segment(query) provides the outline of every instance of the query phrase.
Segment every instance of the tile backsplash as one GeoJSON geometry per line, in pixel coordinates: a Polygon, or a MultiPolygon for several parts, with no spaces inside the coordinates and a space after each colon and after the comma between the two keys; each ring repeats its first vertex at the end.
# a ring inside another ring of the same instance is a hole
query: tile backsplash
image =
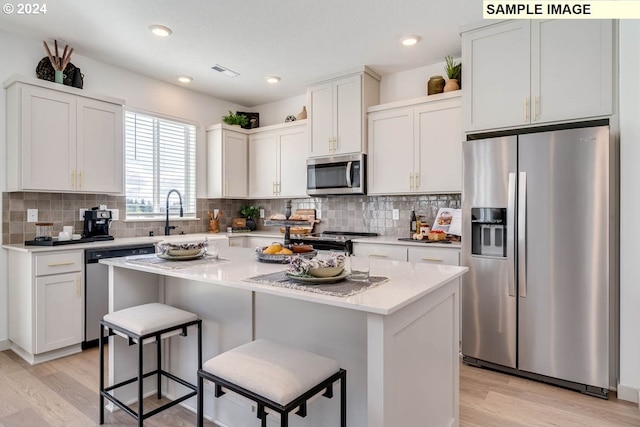
{"type": "MultiPolygon", "coordinates": [[[[313,231],[335,230],[340,231],[367,231],[395,237],[408,237],[411,207],[415,207],[417,215],[421,215],[425,221],[432,223],[439,207],[460,208],[460,194],[439,194],[433,195],[390,196],[341,196],[292,199],[292,210],[315,208],[320,214],[321,221],[313,231]],[[392,209],[399,209],[399,220],[392,220],[392,209]]],[[[87,194],[36,193],[28,192],[3,192],[2,197],[2,244],[19,243],[35,238],[35,223],[27,222],[27,209],[38,209],[38,222],[53,222],[53,234],[62,231],[63,225],[72,225],[78,233],[82,233],[83,221],[79,220],[79,209],[106,204],[108,209],[120,209],[120,220],[111,222],[110,234],[116,237],[135,237],[148,236],[152,230],[156,236],[164,234],[164,221],[139,221],[125,222],[125,197],[87,194]]],[[[178,225],[172,234],[206,232],[208,228],[208,212],[218,208],[223,211],[221,231],[230,225],[233,217],[240,217],[240,206],[251,204],[264,208],[266,218],[275,213],[284,213],[286,199],[258,200],[197,199],[196,214],[199,220],[183,221],[171,221],[171,225],[178,225]]],[[[266,230],[278,228],[264,227],[263,220],[258,220],[258,229],[266,230]]]]}

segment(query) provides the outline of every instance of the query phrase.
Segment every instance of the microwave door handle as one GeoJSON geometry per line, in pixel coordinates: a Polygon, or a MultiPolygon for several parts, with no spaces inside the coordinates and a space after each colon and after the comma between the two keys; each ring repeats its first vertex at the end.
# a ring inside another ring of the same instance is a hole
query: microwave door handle
{"type": "Polygon", "coordinates": [[[352,180],[351,176],[352,166],[353,161],[349,161],[348,163],[347,161],[346,175],[347,187],[350,188],[352,187],[352,180]]]}

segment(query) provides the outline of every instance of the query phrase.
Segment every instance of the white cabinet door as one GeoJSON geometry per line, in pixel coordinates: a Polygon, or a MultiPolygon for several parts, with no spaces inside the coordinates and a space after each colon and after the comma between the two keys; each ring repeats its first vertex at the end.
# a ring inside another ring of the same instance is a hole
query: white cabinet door
{"type": "Polygon", "coordinates": [[[469,131],[520,125],[529,123],[530,65],[530,20],[515,20],[464,33],[462,37],[462,48],[463,80],[462,89],[464,93],[464,130],[469,131]]]}
{"type": "Polygon", "coordinates": [[[249,139],[249,197],[254,198],[272,198],[276,193],[278,177],[277,169],[278,157],[278,140],[276,132],[270,132],[266,133],[259,133],[251,135],[249,139]]]}
{"type": "Polygon", "coordinates": [[[77,164],[77,183],[76,187],[77,191],[104,193],[124,193],[123,178],[124,148],[123,143],[123,106],[85,98],[78,98],[77,107],[77,135],[78,141],[77,164]]]}
{"type": "Polygon", "coordinates": [[[224,197],[233,198],[246,198],[248,193],[248,171],[247,162],[248,152],[246,135],[241,133],[225,130],[223,134],[223,191],[224,197]]]}
{"type": "Polygon", "coordinates": [[[36,354],[80,343],[83,338],[83,308],[82,273],[63,274],[37,277],[35,281],[36,289],[36,347],[35,352],[36,354]]]}
{"type": "Polygon", "coordinates": [[[332,149],[332,143],[334,134],[333,121],[334,114],[333,105],[333,83],[330,82],[322,84],[308,87],[309,118],[310,156],[321,156],[328,155],[332,149]]]}
{"type": "Polygon", "coordinates": [[[306,126],[300,126],[278,132],[278,151],[279,155],[278,172],[278,196],[285,197],[307,197],[306,191],[307,177],[306,158],[307,160],[307,147],[306,143],[307,139],[306,126]]]}
{"type": "MultiPolygon", "coordinates": [[[[422,105],[415,108],[414,124],[415,128],[416,148],[414,155],[416,160],[413,189],[423,193],[443,192],[447,193],[462,192],[462,112],[459,98],[422,105]]],[[[400,148],[396,146],[395,151],[400,148]]]]}
{"type": "Polygon", "coordinates": [[[334,82],[333,92],[334,94],[334,136],[332,154],[361,153],[363,140],[362,135],[363,122],[362,89],[362,75],[356,75],[334,82]]]}
{"type": "Polygon", "coordinates": [[[403,261],[407,261],[407,251],[406,246],[369,243],[353,243],[353,255],[369,255],[372,263],[377,259],[403,261]]]}
{"type": "Polygon", "coordinates": [[[408,249],[408,262],[425,263],[440,265],[460,265],[460,249],[445,249],[433,247],[418,247],[410,246],[408,249]]]}
{"type": "Polygon", "coordinates": [[[58,191],[75,191],[76,173],[76,96],[64,93],[28,85],[24,85],[21,89],[21,95],[22,141],[17,143],[22,145],[22,159],[9,159],[9,161],[16,160],[22,163],[21,189],[27,190],[58,191]]]}
{"type": "Polygon", "coordinates": [[[533,20],[531,30],[531,55],[533,63],[531,72],[532,122],[545,122],[608,115],[612,113],[613,29],[611,20],[533,20]]]}
{"type": "Polygon", "coordinates": [[[389,194],[406,193],[413,190],[414,156],[414,143],[413,108],[394,109],[369,113],[368,122],[368,151],[367,164],[368,194],[389,194]]]}

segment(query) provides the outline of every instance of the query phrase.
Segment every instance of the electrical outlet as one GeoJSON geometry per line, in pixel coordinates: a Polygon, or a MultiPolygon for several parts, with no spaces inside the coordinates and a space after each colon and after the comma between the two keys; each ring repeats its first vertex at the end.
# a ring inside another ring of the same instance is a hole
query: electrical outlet
{"type": "Polygon", "coordinates": [[[38,209],[27,209],[27,222],[37,222],[38,220],[38,209]]]}
{"type": "Polygon", "coordinates": [[[111,209],[112,217],[112,221],[116,221],[119,220],[119,209],[111,209]]]}
{"type": "Polygon", "coordinates": [[[84,220],[84,214],[87,209],[81,208],[79,210],[79,220],[84,220]]]}
{"type": "Polygon", "coordinates": [[[392,219],[395,220],[399,220],[399,209],[393,209],[392,212],[392,219]]]}
{"type": "Polygon", "coordinates": [[[262,208],[260,208],[259,213],[259,218],[264,218],[265,216],[265,210],[262,208]]]}

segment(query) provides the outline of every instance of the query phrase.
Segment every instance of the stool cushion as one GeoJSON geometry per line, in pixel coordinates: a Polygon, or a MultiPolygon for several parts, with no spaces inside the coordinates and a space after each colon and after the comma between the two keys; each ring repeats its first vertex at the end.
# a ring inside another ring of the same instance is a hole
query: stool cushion
{"type": "Polygon", "coordinates": [[[159,303],[150,303],[119,310],[105,315],[103,319],[104,321],[120,327],[141,336],[175,326],[197,320],[196,314],[167,305],[159,303]]]}
{"type": "Polygon", "coordinates": [[[329,358],[306,351],[261,339],[243,345],[221,354],[207,361],[203,366],[203,370],[237,385],[284,406],[340,370],[338,362],[329,358]]]}

